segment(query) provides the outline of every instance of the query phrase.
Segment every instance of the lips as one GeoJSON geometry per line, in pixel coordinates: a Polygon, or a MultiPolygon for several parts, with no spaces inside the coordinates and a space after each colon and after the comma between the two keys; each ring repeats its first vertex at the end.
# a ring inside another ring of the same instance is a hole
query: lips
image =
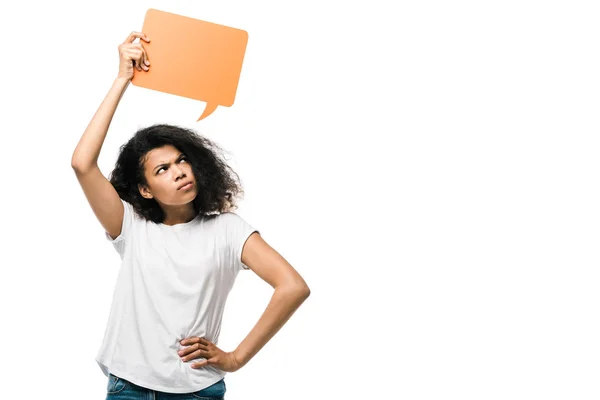
{"type": "Polygon", "coordinates": [[[186,186],[186,185],[191,184],[193,185],[193,182],[188,182],[184,183],[177,188],[177,190],[179,190],[186,186]]]}

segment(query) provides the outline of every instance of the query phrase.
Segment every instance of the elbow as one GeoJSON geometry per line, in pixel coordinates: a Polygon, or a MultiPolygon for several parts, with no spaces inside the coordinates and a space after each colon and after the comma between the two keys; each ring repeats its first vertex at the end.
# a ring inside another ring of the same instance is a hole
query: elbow
{"type": "Polygon", "coordinates": [[[280,291],[284,293],[288,296],[304,300],[310,296],[310,288],[303,282],[301,283],[293,283],[283,284],[275,287],[275,290],[280,291]]]}
{"type": "Polygon", "coordinates": [[[82,174],[90,170],[95,164],[91,163],[85,163],[80,161],[73,158],[71,161],[71,166],[73,170],[77,173],[82,174]]]}
{"type": "Polygon", "coordinates": [[[71,161],[71,166],[73,170],[77,171],[82,169],[82,163],[78,160],[76,158],[72,158],[71,161]]]}
{"type": "Polygon", "coordinates": [[[309,297],[311,293],[310,289],[306,284],[303,289],[303,294],[305,298],[308,298],[309,297]]]}
{"type": "Polygon", "coordinates": [[[71,167],[74,169],[78,169],[82,164],[81,159],[81,155],[76,148],[72,155],[71,160],[71,167]]]}
{"type": "Polygon", "coordinates": [[[304,282],[304,284],[296,286],[295,290],[298,294],[298,296],[304,299],[307,299],[310,295],[311,292],[309,287],[304,282]]]}

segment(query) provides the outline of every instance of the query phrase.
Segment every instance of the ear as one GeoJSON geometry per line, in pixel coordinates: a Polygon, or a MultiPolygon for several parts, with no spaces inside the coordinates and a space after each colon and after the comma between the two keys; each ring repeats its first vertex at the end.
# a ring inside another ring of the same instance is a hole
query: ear
{"type": "Polygon", "coordinates": [[[139,184],[138,187],[138,189],[140,193],[142,196],[143,197],[147,199],[152,199],[153,197],[148,187],[144,185],[139,184]]]}

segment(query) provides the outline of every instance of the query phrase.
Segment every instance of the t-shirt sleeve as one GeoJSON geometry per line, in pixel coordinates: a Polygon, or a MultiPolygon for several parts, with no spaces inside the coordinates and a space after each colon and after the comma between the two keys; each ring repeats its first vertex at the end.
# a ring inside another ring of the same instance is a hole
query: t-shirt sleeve
{"type": "Polygon", "coordinates": [[[229,259],[231,260],[232,268],[236,271],[243,270],[241,269],[249,270],[250,268],[244,264],[241,259],[244,246],[247,240],[252,233],[257,232],[260,234],[260,232],[235,212],[224,213],[225,219],[225,228],[227,245],[226,247],[229,253],[229,259]]]}
{"type": "Polygon", "coordinates": [[[132,224],[133,224],[134,212],[133,206],[129,203],[121,199],[124,208],[124,212],[121,230],[121,233],[114,239],[111,238],[109,234],[105,231],[104,233],[107,240],[112,243],[116,250],[120,253],[122,249],[124,242],[130,233],[132,224]]]}

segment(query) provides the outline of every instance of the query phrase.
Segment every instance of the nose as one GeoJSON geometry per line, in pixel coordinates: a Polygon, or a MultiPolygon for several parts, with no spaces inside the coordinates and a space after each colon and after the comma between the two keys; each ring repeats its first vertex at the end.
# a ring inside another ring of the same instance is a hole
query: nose
{"type": "Polygon", "coordinates": [[[173,167],[174,169],[175,177],[178,178],[179,178],[185,175],[183,168],[182,168],[178,166],[177,167],[173,167]]]}

